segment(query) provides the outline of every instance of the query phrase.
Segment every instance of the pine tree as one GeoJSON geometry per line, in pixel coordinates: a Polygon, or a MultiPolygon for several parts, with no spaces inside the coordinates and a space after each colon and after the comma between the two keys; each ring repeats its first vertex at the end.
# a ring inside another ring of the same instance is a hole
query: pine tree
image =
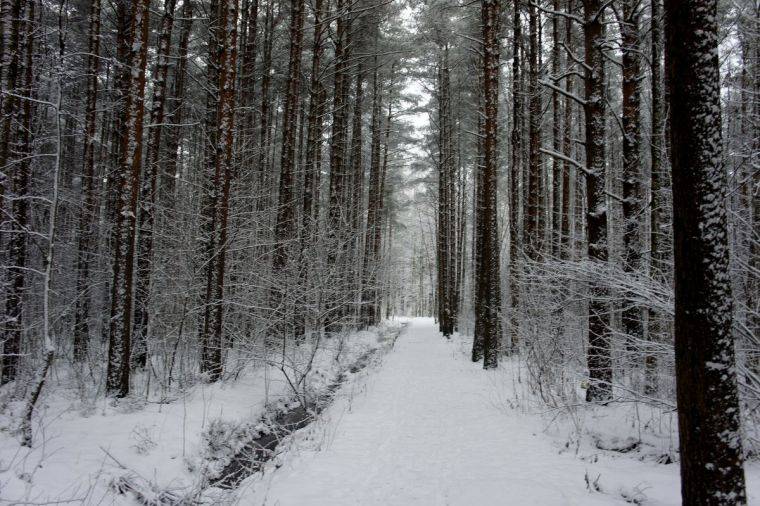
{"type": "MultiPolygon", "coordinates": [[[[599,0],[583,0],[584,17],[585,75],[585,121],[586,179],[588,254],[590,260],[600,265],[606,263],[608,258],[607,211],[605,175],[607,161],[606,146],[606,100],[605,83],[606,79],[604,50],[606,45],[604,17],[604,4],[599,0]]],[[[587,394],[587,401],[609,401],[612,396],[611,340],[609,325],[609,308],[606,300],[608,290],[602,280],[591,280],[590,287],[588,340],[587,360],[590,379],[587,394]]]]}
{"type": "Polygon", "coordinates": [[[207,125],[206,156],[207,178],[203,212],[203,231],[206,235],[204,264],[205,274],[204,312],[201,329],[201,372],[207,373],[209,381],[219,380],[223,371],[223,339],[224,295],[229,232],[229,209],[231,182],[233,176],[234,106],[237,59],[237,40],[238,6],[237,0],[221,0],[213,6],[209,35],[209,64],[207,69],[209,82],[207,101],[207,125]]]}
{"type": "Polygon", "coordinates": [[[541,155],[541,128],[542,102],[541,91],[539,87],[539,55],[540,51],[539,40],[540,22],[536,4],[532,2],[528,6],[529,16],[529,44],[528,95],[529,105],[528,109],[529,137],[528,147],[529,151],[527,176],[528,182],[528,195],[525,238],[526,246],[526,254],[529,259],[535,261],[539,260],[543,254],[546,213],[542,206],[542,191],[543,167],[541,155]]]}
{"type": "MultiPolygon", "coordinates": [[[[280,168],[279,199],[275,232],[275,240],[276,244],[273,257],[273,279],[281,285],[273,287],[273,306],[289,320],[292,316],[292,312],[283,306],[290,306],[291,302],[284,299],[289,296],[286,292],[292,281],[298,278],[293,275],[292,269],[298,267],[291,264],[298,259],[297,251],[298,215],[295,183],[296,171],[296,133],[300,95],[300,77],[304,14],[304,0],[291,0],[290,49],[290,61],[288,71],[284,115],[282,128],[283,136],[280,168]]],[[[291,322],[280,322],[280,332],[291,322]]]]}
{"type": "Polygon", "coordinates": [[[521,87],[521,47],[522,31],[521,10],[522,4],[521,0],[516,0],[514,4],[513,20],[512,75],[512,116],[511,143],[510,202],[510,253],[509,258],[511,319],[510,317],[511,346],[516,347],[519,343],[519,321],[520,301],[519,266],[522,260],[523,250],[523,231],[521,225],[522,186],[523,172],[522,162],[523,94],[521,87]]]}
{"type": "MultiPolygon", "coordinates": [[[[5,101],[20,105],[19,110],[14,110],[8,125],[15,123],[18,128],[15,136],[9,135],[8,157],[4,160],[11,161],[13,165],[9,196],[12,200],[10,206],[10,236],[8,245],[9,261],[7,272],[7,290],[5,298],[5,321],[3,337],[2,374],[0,378],[0,385],[17,379],[18,375],[23,342],[25,292],[28,286],[27,275],[28,252],[27,244],[28,228],[30,221],[30,198],[31,168],[30,163],[31,147],[32,94],[33,76],[32,56],[34,49],[33,33],[34,15],[37,0],[27,0],[23,10],[18,13],[21,19],[13,23],[12,30],[18,30],[19,34],[11,33],[11,44],[15,45],[18,61],[11,63],[10,72],[19,75],[13,78],[17,86],[12,90],[25,98],[21,99],[6,97],[5,101]],[[17,36],[19,41],[13,41],[17,36]]],[[[0,168],[4,166],[0,159],[0,168]]]]}
{"type": "Polygon", "coordinates": [[[79,216],[78,225],[76,300],[73,345],[74,360],[79,362],[85,359],[88,351],[90,327],[89,321],[91,301],[90,278],[95,246],[95,221],[97,211],[95,193],[96,176],[95,171],[95,137],[97,125],[98,79],[100,58],[101,0],[91,0],[89,14],[89,28],[87,70],[87,90],[84,139],[84,155],[82,177],[82,209],[79,216]]]}
{"type": "Polygon", "coordinates": [[[147,62],[150,0],[143,0],[132,4],[130,33],[131,43],[130,64],[131,72],[128,81],[128,92],[124,106],[123,130],[121,134],[120,167],[118,187],[118,211],[115,217],[113,275],[111,299],[111,318],[110,323],[107,380],[106,389],[111,396],[124,397],[129,394],[130,384],[134,268],[137,208],[142,160],[145,75],[147,62]]]}
{"type": "Polygon", "coordinates": [[[722,158],[721,104],[718,50],[717,0],[697,0],[683,1],[665,0],[667,65],[671,122],[670,136],[673,174],[675,269],[675,344],[680,453],[683,503],[692,505],[747,504],[740,427],[740,416],[732,324],[733,295],[729,272],[729,250],[726,206],[727,184],[722,158]]]}
{"type": "MultiPolygon", "coordinates": [[[[643,169],[641,159],[641,84],[642,80],[640,60],[641,48],[639,28],[640,6],[637,0],[624,0],[620,25],[622,37],[622,66],[623,80],[622,89],[623,111],[622,119],[623,131],[623,237],[624,244],[623,261],[625,271],[634,276],[641,270],[642,240],[641,216],[643,211],[642,192],[643,169]]],[[[622,319],[625,333],[636,343],[644,338],[643,313],[633,293],[628,293],[625,297],[622,319]]]]}
{"type": "MultiPolygon", "coordinates": [[[[670,267],[672,256],[672,237],[670,200],[670,175],[665,160],[666,142],[665,123],[666,125],[663,71],[663,40],[664,36],[661,0],[652,0],[651,5],[652,32],[651,51],[651,158],[651,165],[650,262],[650,271],[654,280],[669,285],[670,267]]],[[[669,323],[667,317],[654,309],[649,309],[649,339],[654,342],[667,342],[669,323]]],[[[645,363],[646,376],[645,393],[652,395],[657,391],[656,373],[657,361],[656,355],[650,351],[646,354],[645,363]]]]}
{"type": "Polygon", "coordinates": [[[483,45],[483,77],[484,127],[483,152],[484,156],[483,170],[482,202],[479,208],[479,225],[482,229],[482,252],[478,275],[482,287],[483,311],[475,316],[482,319],[481,326],[483,338],[484,369],[497,368],[501,329],[500,259],[497,214],[497,141],[499,46],[497,35],[499,31],[500,6],[498,0],[482,0],[481,4],[483,45]]]}
{"type": "Polygon", "coordinates": [[[150,116],[150,126],[146,151],[146,157],[140,194],[138,251],[135,312],[134,323],[135,351],[135,363],[140,367],[145,367],[148,357],[149,307],[150,303],[154,240],[155,210],[158,193],[160,153],[168,85],[168,78],[170,51],[176,0],[165,0],[158,42],[157,58],[153,74],[153,95],[150,116]]]}
{"type": "Polygon", "coordinates": [[[348,245],[349,219],[344,199],[347,191],[350,187],[347,171],[348,145],[348,98],[350,82],[349,70],[351,53],[351,39],[350,4],[345,0],[337,0],[336,10],[337,24],[335,38],[334,87],[332,113],[332,131],[330,137],[330,171],[328,205],[328,225],[329,249],[327,262],[330,273],[334,279],[327,302],[329,318],[325,327],[330,331],[338,330],[343,318],[345,310],[340,300],[345,295],[340,293],[347,281],[344,270],[345,252],[348,245]]]}

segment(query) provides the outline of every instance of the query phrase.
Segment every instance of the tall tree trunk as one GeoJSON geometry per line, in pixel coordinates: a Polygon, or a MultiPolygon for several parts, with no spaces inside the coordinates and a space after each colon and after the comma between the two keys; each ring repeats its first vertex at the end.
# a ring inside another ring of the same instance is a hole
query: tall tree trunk
{"type": "Polygon", "coordinates": [[[337,0],[337,28],[335,38],[335,67],[331,141],[330,146],[330,170],[328,224],[328,270],[335,271],[333,285],[328,298],[328,306],[327,310],[330,314],[327,326],[330,331],[337,330],[341,320],[340,307],[338,300],[341,296],[340,291],[344,280],[342,270],[338,267],[343,260],[347,231],[349,227],[347,212],[343,201],[347,187],[346,166],[347,142],[347,115],[349,79],[348,71],[350,54],[350,23],[348,0],[337,0]]]}
{"type": "Polygon", "coordinates": [[[137,207],[140,182],[144,110],[144,94],[149,28],[150,0],[133,1],[130,32],[132,37],[130,63],[131,72],[124,110],[118,196],[118,212],[115,217],[113,280],[112,285],[107,380],[106,391],[111,395],[123,397],[129,394],[130,384],[130,361],[131,353],[134,265],[137,207]]]}
{"type": "Polygon", "coordinates": [[[473,205],[473,282],[474,286],[473,293],[475,300],[473,304],[475,317],[473,343],[471,356],[472,362],[477,362],[484,358],[484,338],[483,327],[485,320],[483,316],[486,296],[484,278],[481,274],[483,267],[484,237],[484,192],[485,180],[484,159],[485,119],[484,82],[483,62],[481,57],[478,61],[476,71],[478,75],[478,86],[477,90],[478,106],[477,125],[478,129],[476,162],[475,167],[473,205]]]}
{"type": "MultiPolygon", "coordinates": [[[[602,0],[583,0],[585,22],[584,29],[585,61],[586,65],[585,82],[585,119],[586,137],[585,141],[587,174],[586,178],[588,259],[602,267],[608,261],[606,179],[606,119],[605,84],[606,79],[604,50],[605,44],[604,6],[602,0]]],[[[611,339],[609,325],[609,308],[607,302],[607,288],[596,280],[590,280],[589,318],[587,360],[590,380],[587,392],[587,401],[609,401],[612,395],[611,339]]]]}
{"type": "MultiPolygon", "coordinates": [[[[651,0],[652,31],[651,64],[651,94],[652,98],[651,111],[651,203],[650,226],[651,274],[656,281],[666,284],[671,276],[669,264],[672,257],[672,244],[670,240],[672,236],[670,200],[667,196],[670,192],[670,174],[666,165],[666,151],[665,126],[666,122],[663,73],[663,40],[664,36],[661,0],[651,0]]],[[[669,317],[655,310],[649,310],[649,337],[652,342],[668,342],[669,317]]],[[[646,380],[645,385],[645,394],[654,395],[658,388],[656,377],[657,358],[653,352],[649,351],[645,359],[646,380]]]]}
{"type": "Polygon", "coordinates": [[[277,284],[272,287],[273,307],[277,308],[277,313],[284,316],[284,320],[274,325],[280,330],[280,337],[284,338],[285,326],[291,323],[292,312],[285,309],[292,304],[285,299],[293,295],[286,292],[295,286],[296,276],[291,263],[298,259],[297,238],[297,201],[295,189],[296,155],[296,133],[298,122],[300,83],[304,14],[304,0],[291,0],[290,51],[282,132],[282,144],[279,195],[275,233],[275,249],[273,259],[273,278],[277,284]]]}
{"type": "Polygon", "coordinates": [[[24,299],[26,286],[27,260],[27,243],[30,214],[29,198],[31,177],[31,123],[33,111],[33,82],[34,20],[37,0],[27,0],[23,22],[19,21],[19,32],[23,26],[23,45],[20,40],[17,49],[20,57],[23,52],[23,62],[19,60],[17,71],[21,80],[19,89],[14,87],[14,91],[29,98],[20,100],[20,111],[14,111],[19,123],[14,146],[15,157],[11,180],[10,235],[8,247],[9,259],[7,274],[7,291],[5,295],[5,316],[6,322],[4,326],[1,384],[5,384],[18,378],[20,357],[22,352],[22,334],[24,330],[24,299]]]}
{"type": "MultiPolygon", "coordinates": [[[[572,228],[574,208],[570,205],[574,201],[576,168],[565,161],[562,172],[562,195],[561,256],[562,260],[568,260],[573,257],[574,249],[574,232],[572,228]]],[[[569,96],[573,95],[575,80],[573,76],[568,74],[565,80],[565,90],[567,94],[564,99],[564,132],[562,142],[564,155],[573,158],[573,101],[569,96]]],[[[573,21],[566,18],[565,33],[565,44],[569,51],[574,51],[573,21]]],[[[574,0],[566,0],[566,12],[572,13],[574,6],[574,0]]],[[[568,64],[571,58],[567,57],[568,64]]],[[[567,69],[570,70],[570,64],[567,69]]]]}
{"type": "Polygon", "coordinates": [[[513,19],[512,78],[512,108],[513,112],[511,138],[512,149],[511,158],[510,189],[511,202],[510,207],[510,252],[509,256],[511,317],[510,322],[511,346],[516,349],[519,344],[520,272],[520,267],[522,259],[523,237],[520,217],[523,173],[522,113],[524,96],[521,84],[522,80],[521,56],[522,22],[520,14],[522,6],[521,0],[515,0],[514,5],[513,19]]]}
{"type": "Polygon", "coordinates": [[[254,139],[252,136],[255,123],[255,69],[258,32],[259,0],[245,0],[241,30],[241,46],[240,105],[242,109],[240,116],[240,129],[246,139],[243,145],[248,148],[248,143],[253,143],[254,139]]]}
{"type": "Polygon", "coordinates": [[[145,164],[140,199],[138,251],[134,329],[135,351],[134,363],[139,367],[145,367],[148,356],[148,337],[150,296],[155,216],[155,207],[159,182],[158,175],[159,171],[161,140],[166,102],[170,51],[176,0],[165,0],[157,51],[157,58],[153,75],[153,95],[145,164]]]}
{"type": "Polygon", "coordinates": [[[182,138],[184,115],[185,90],[187,75],[188,51],[189,40],[193,24],[194,0],[184,0],[181,12],[181,20],[177,54],[175,58],[176,62],[171,90],[171,96],[167,104],[169,109],[167,116],[169,125],[167,125],[165,148],[166,152],[166,161],[162,172],[164,176],[162,195],[170,199],[174,192],[177,175],[178,151],[182,138]]]}
{"type": "MultiPolygon", "coordinates": [[[[3,37],[4,43],[1,65],[2,73],[0,84],[6,90],[12,92],[17,89],[21,68],[20,40],[21,36],[21,18],[24,4],[26,0],[2,0],[3,37]]],[[[10,148],[13,141],[14,121],[18,119],[18,98],[13,95],[3,95],[0,121],[0,172],[0,211],[5,205],[5,190],[10,183],[5,175],[11,157],[10,148]]]]}
{"type": "Polygon", "coordinates": [[[526,223],[526,253],[529,259],[536,261],[540,259],[543,253],[543,246],[545,230],[545,210],[541,208],[542,196],[542,161],[540,152],[541,146],[541,119],[542,111],[541,94],[538,81],[539,75],[539,55],[540,51],[539,38],[540,22],[536,4],[531,2],[529,6],[529,85],[528,89],[529,101],[529,151],[528,184],[528,199],[526,223]]]}
{"type": "MultiPolygon", "coordinates": [[[[620,26],[622,38],[622,68],[623,76],[622,89],[623,111],[622,121],[623,129],[623,237],[624,245],[623,258],[624,270],[633,277],[641,270],[642,240],[641,230],[642,196],[641,184],[643,177],[641,157],[641,72],[640,57],[641,49],[639,29],[639,0],[624,0],[620,26]]],[[[636,294],[629,292],[625,297],[622,319],[624,331],[632,343],[640,343],[644,336],[642,308],[636,303],[636,294]]]]}
{"type": "Polygon", "coordinates": [[[740,417],[732,325],[733,298],[729,270],[729,252],[726,204],[727,181],[722,159],[721,104],[718,50],[717,0],[697,0],[683,1],[665,0],[669,96],[671,111],[671,133],[674,210],[675,274],[675,343],[680,452],[681,456],[682,496],[685,505],[747,504],[740,428],[740,417]]]}
{"type": "Polygon", "coordinates": [[[213,294],[215,283],[217,245],[216,240],[217,220],[217,207],[221,182],[219,170],[219,113],[221,97],[219,85],[223,47],[222,31],[225,23],[221,18],[220,0],[211,0],[209,7],[207,63],[206,68],[207,80],[204,141],[203,145],[205,176],[199,221],[202,251],[204,283],[204,292],[202,296],[203,312],[199,330],[199,341],[201,352],[200,371],[213,377],[215,366],[211,352],[211,328],[213,317],[213,294]]]}
{"type": "Polygon", "coordinates": [[[76,299],[74,318],[73,355],[76,362],[84,361],[88,352],[90,328],[89,324],[91,296],[90,289],[90,278],[91,266],[95,252],[95,227],[97,212],[97,204],[94,188],[96,182],[95,165],[95,136],[97,121],[98,82],[100,51],[101,0],[91,0],[89,15],[89,36],[87,66],[87,88],[84,137],[84,154],[82,178],[82,208],[79,214],[77,236],[77,256],[76,299]]]}
{"type": "MultiPolygon", "coordinates": [[[[309,262],[306,262],[307,248],[316,241],[315,233],[319,218],[319,189],[321,184],[322,144],[326,98],[326,90],[322,81],[322,59],[324,55],[324,36],[327,25],[324,20],[330,7],[322,0],[317,0],[313,6],[314,24],[314,33],[312,45],[312,57],[309,87],[309,99],[304,167],[304,184],[300,232],[301,268],[299,272],[299,286],[305,287],[309,277],[309,262]]],[[[310,306],[311,300],[301,300],[301,305],[296,307],[295,330],[296,337],[306,333],[307,315],[306,308],[310,306]]]]}
{"type": "Polygon", "coordinates": [[[216,28],[210,32],[210,43],[216,44],[216,55],[212,55],[217,71],[210,70],[210,77],[217,79],[211,93],[217,93],[215,112],[206,112],[214,115],[213,126],[216,134],[210,135],[214,142],[213,150],[209,150],[210,159],[209,182],[210,193],[207,197],[206,217],[210,234],[206,260],[206,281],[205,320],[203,325],[201,371],[208,374],[208,380],[215,381],[221,377],[223,370],[222,350],[223,346],[223,336],[224,294],[228,240],[229,203],[233,167],[234,121],[234,106],[237,58],[237,36],[238,0],[219,0],[211,27],[216,28]]]}
{"type": "Polygon", "coordinates": [[[440,331],[448,338],[453,334],[455,312],[454,301],[455,297],[456,255],[456,216],[454,208],[456,202],[452,187],[455,183],[454,164],[450,79],[448,47],[444,46],[438,72],[438,146],[439,151],[438,168],[437,252],[438,315],[440,331]]]}
{"type": "Polygon", "coordinates": [[[257,183],[262,189],[261,195],[257,200],[257,211],[261,212],[268,208],[273,203],[272,196],[274,192],[274,181],[269,169],[269,156],[271,139],[272,105],[271,87],[272,75],[272,53],[275,21],[274,10],[274,1],[270,0],[266,6],[264,23],[265,27],[262,52],[262,76],[260,110],[260,116],[257,169],[258,173],[257,183]]]}
{"type": "Polygon", "coordinates": [[[498,0],[482,0],[481,6],[483,38],[483,57],[484,137],[484,153],[482,205],[479,210],[481,226],[483,230],[483,248],[479,275],[482,286],[484,310],[478,316],[482,318],[481,326],[483,334],[484,368],[489,369],[497,367],[500,336],[501,310],[500,279],[500,262],[497,209],[497,137],[499,65],[499,44],[498,40],[500,9],[498,0]]]}
{"type": "Polygon", "coordinates": [[[377,57],[375,57],[372,91],[373,95],[372,104],[370,168],[364,250],[361,305],[362,325],[368,326],[377,324],[379,319],[378,296],[378,275],[380,244],[380,231],[382,224],[379,215],[379,211],[383,197],[381,193],[381,167],[380,163],[382,135],[382,102],[377,57]]]}
{"type": "Polygon", "coordinates": [[[364,180],[363,145],[364,77],[364,62],[359,60],[355,84],[354,107],[350,154],[347,194],[345,200],[348,204],[349,243],[347,247],[350,255],[345,259],[344,268],[348,278],[346,289],[351,298],[347,301],[346,313],[351,316],[351,322],[355,320],[357,315],[355,311],[360,288],[360,276],[362,263],[361,232],[362,221],[361,216],[364,180]]]}
{"type": "MultiPolygon", "coordinates": [[[[553,258],[560,258],[562,246],[563,196],[563,162],[553,156],[552,161],[552,201],[553,205],[551,243],[553,258]]],[[[553,116],[552,135],[552,148],[555,153],[561,152],[562,144],[562,130],[569,128],[569,124],[563,124],[560,94],[556,89],[552,91],[552,112],[553,116]]],[[[560,17],[556,14],[552,19],[552,77],[555,81],[560,75],[562,61],[560,41],[560,17]]],[[[553,0],[553,10],[560,12],[560,0],[553,0]]]]}
{"type": "Polygon", "coordinates": [[[220,17],[226,21],[224,28],[224,43],[223,56],[220,63],[219,135],[218,162],[222,193],[216,209],[218,227],[217,236],[218,251],[216,255],[216,265],[215,286],[213,298],[214,304],[212,333],[210,337],[210,379],[215,380],[220,378],[223,371],[223,330],[226,260],[229,247],[229,216],[231,184],[233,176],[233,151],[235,132],[235,95],[237,55],[238,0],[225,0],[220,17]]]}

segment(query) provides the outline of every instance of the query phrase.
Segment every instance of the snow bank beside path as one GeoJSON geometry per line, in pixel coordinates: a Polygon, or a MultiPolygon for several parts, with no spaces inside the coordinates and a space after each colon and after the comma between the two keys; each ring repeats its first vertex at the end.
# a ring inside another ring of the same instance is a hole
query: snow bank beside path
{"type": "MultiPolygon", "coordinates": [[[[172,401],[127,399],[115,404],[102,398],[94,409],[82,410],[75,386],[53,380],[46,386],[35,424],[35,447],[30,450],[19,446],[15,430],[16,421],[5,416],[0,427],[0,503],[44,503],[64,500],[74,504],[136,504],[133,494],[120,495],[114,492],[114,484],[128,479],[141,484],[156,497],[167,490],[184,499],[198,490],[202,482],[200,457],[204,452],[204,434],[214,422],[220,420],[229,425],[243,424],[258,420],[265,411],[292,397],[293,392],[277,363],[278,357],[271,356],[267,368],[262,365],[245,369],[237,378],[211,385],[199,383],[183,392],[174,392],[172,401]]],[[[322,339],[306,383],[310,389],[318,389],[332,381],[341,369],[369,350],[380,346],[387,329],[359,332],[343,338],[322,339]]],[[[311,347],[307,344],[288,352],[291,367],[284,369],[292,376],[309,362],[311,347]]]]}
{"type": "MultiPolygon", "coordinates": [[[[248,505],[309,506],[372,505],[395,506],[428,505],[493,506],[639,504],[663,506],[680,504],[678,466],[638,460],[626,454],[610,455],[602,451],[590,456],[564,450],[552,436],[545,433],[547,422],[542,416],[523,413],[504,406],[511,383],[509,364],[497,371],[486,371],[469,361],[466,339],[443,340],[431,319],[414,319],[376,374],[368,375],[322,415],[321,421],[298,435],[289,452],[263,474],[248,479],[230,502],[248,505]]],[[[749,466],[750,497],[760,500],[760,469],[749,466]]]]}

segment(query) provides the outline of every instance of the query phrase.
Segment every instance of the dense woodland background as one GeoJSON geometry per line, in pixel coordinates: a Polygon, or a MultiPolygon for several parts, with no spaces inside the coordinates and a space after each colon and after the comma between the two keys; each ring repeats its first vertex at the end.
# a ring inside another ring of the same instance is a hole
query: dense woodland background
{"type": "MultiPolygon", "coordinates": [[[[285,357],[291,348],[399,315],[436,315],[443,333],[475,334],[473,357],[490,367],[511,354],[526,362],[530,386],[549,407],[577,405],[581,383],[588,401],[644,404],[665,410],[675,408],[672,194],[663,6],[659,0],[569,0],[496,2],[344,0],[2,0],[0,125],[2,314],[1,318],[3,398],[37,399],[41,376],[76,384],[84,396],[161,396],[201,381],[229,380],[262,355],[285,357]]],[[[760,4],[753,0],[720,0],[715,21],[719,27],[721,127],[729,232],[733,327],[747,457],[760,452],[760,286],[760,170],[760,4]]]]}

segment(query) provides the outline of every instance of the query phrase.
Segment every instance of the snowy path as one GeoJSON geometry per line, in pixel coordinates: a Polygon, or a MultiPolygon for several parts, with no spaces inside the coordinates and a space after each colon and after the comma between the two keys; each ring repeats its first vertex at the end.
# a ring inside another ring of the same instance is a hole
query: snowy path
{"type": "Polygon", "coordinates": [[[561,454],[532,418],[496,407],[495,385],[503,378],[498,372],[486,372],[468,361],[460,344],[442,339],[431,319],[417,319],[412,321],[378,371],[368,378],[365,392],[327,415],[325,434],[319,448],[299,448],[286,458],[282,467],[250,482],[239,503],[288,506],[321,505],[501,505],[626,504],[620,493],[625,487],[599,493],[588,492],[584,478],[587,469],[592,477],[616,475],[633,488],[643,483],[648,497],[646,504],[679,504],[677,466],[660,466],[640,463],[628,458],[617,459],[613,464],[591,464],[571,455],[561,454]],[[650,491],[656,492],[660,500],[653,500],[650,491]]]}

